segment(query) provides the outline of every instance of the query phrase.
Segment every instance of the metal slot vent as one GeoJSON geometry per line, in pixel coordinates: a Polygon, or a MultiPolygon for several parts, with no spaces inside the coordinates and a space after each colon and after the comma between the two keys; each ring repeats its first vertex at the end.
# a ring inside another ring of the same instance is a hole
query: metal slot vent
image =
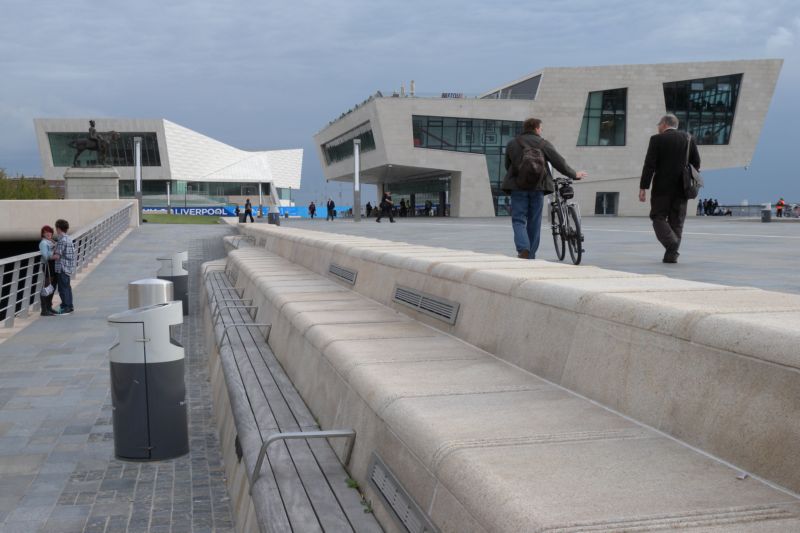
{"type": "Polygon", "coordinates": [[[331,263],[329,267],[329,272],[341,280],[354,286],[357,276],[357,271],[345,268],[335,264],[336,263],[331,263]]]}
{"type": "Polygon", "coordinates": [[[263,237],[258,239],[257,244],[258,247],[265,247],[266,245],[266,238],[263,237]]]}
{"type": "Polygon", "coordinates": [[[438,531],[407,493],[393,474],[378,456],[373,453],[369,471],[369,481],[377,490],[388,507],[393,511],[395,519],[410,533],[433,533],[438,531]]]}
{"type": "Polygon", "coordinates": [[[444,321],[450,324],[455,324],[460,304],[407,287],[395,286],[394,301],[408,306],[416,310],[444,321]]]}

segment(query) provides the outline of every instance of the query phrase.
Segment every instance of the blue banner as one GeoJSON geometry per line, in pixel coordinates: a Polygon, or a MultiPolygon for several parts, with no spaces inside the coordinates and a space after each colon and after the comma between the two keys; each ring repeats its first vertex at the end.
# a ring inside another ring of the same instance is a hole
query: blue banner
{"type": "MultiPolygon", "coordinates": [[[[211,216],[236,217],[236,206],[211,205],[213,206],[203,206],[171,207],[172,213],[177,214],[195,216],[211,216]]],[[[280,216],[283,217],[288,214],[289,217],[309,218],[308,210],[306,206],[279,207],[280,216]]],[[[143,208],[143,213],[155,213],[166,212],[166,206],[159,207],[152,206],[143,208]]],[[[337,214],[340,217],[350,209],[350,206],[342,206],[336,208],[337,214]]],[[[316,216],[324,218],[326,214],[326,209],[317,207],[316,216]]],[[[266,206],[262,208],[262,216],[266,216],[270,210],[266,206]]],[[[253,206],[253,216],[258,216],[258,206],[253,206]]],[[[240,212],[244,215],[244,207],[240,205],[240,212]]]]}

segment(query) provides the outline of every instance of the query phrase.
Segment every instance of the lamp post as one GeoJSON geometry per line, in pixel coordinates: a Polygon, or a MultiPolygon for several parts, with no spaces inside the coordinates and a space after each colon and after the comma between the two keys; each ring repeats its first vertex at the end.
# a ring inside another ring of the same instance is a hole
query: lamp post
{"type": "Polygon", "coordinates": [[[354,146],[354,178],[353,201],[353,218],[355,222],[360,222],[361,218],[360,199],[360,155],[361,143],[360,139],[357,138],[353,140],[354,146]]]}
{"type": "Polygon", "coordinates": [[[134,167],[135,189],[135,195],[138,205],[138,221],[141,226],[142,222],[142,186],[141,151],[142,137],[133,137],[134,149],[134,167]]]}

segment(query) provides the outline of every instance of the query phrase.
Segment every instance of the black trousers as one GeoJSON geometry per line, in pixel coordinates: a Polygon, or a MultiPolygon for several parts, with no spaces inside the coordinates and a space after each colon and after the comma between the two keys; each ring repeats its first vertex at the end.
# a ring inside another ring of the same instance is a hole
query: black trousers
{"type": "Polygon", "coordinates": [[[387,216],[389,217],[390,221],[394,222],[393,221],[393,217],[392,210],[390,206],[386,206],[388,207],[381,207],[380,213],[379,214],[376,220],[379,221],[382,217],[387,216]]]}
{"type": "Polygon", "coordinates": [[[659,241],[668,252],[677,252],[680,246],[687,207],[687,199],[677,195],[660,195],[656,196],[651,196],[651,207],[650,216],[656,236],[659,241]]]}

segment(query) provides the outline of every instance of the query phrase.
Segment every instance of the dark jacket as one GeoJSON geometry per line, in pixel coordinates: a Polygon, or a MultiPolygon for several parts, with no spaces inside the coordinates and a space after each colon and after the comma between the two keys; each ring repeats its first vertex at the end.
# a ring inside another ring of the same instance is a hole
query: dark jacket
{"type": "MultiPolygon", "coordinates": [[[[682,173],[686,161],[687,141],[687,134],[674,129],[669,129],[662,133],[653,135],[650,139],[640,181],[640,189],[648,189],[652,185],[651,196],[668,196],[683,195],[683,180],[682,173]]],[[[701,161],[697,147],[692,137],[689,153],[689,162],[699,170],[701,161]]]]}
{"type": "MultiPolygon", "coordinates": [[[[532,146],[540,149],[543,153],[547,162],[548,162],[557,170],[564,175],[572,179],[576,178],[576,171],[571,168],[550,142],[539,136],[533,133],[526,133],[518,137],[526,146],[532,146]]],[[[501,185],[501,189],[505,191],[520,190],[515,181],[516,173],[516,169],[514,163],[520,161],[522,156],[522,148],[516,138],[509,141],[506,147],[505,161],[506,175],[501,185]]],[[[542,190],[548,192],[553,192],[552,180],[543,179],[539,185],[532,190],[542,190]]]]}

